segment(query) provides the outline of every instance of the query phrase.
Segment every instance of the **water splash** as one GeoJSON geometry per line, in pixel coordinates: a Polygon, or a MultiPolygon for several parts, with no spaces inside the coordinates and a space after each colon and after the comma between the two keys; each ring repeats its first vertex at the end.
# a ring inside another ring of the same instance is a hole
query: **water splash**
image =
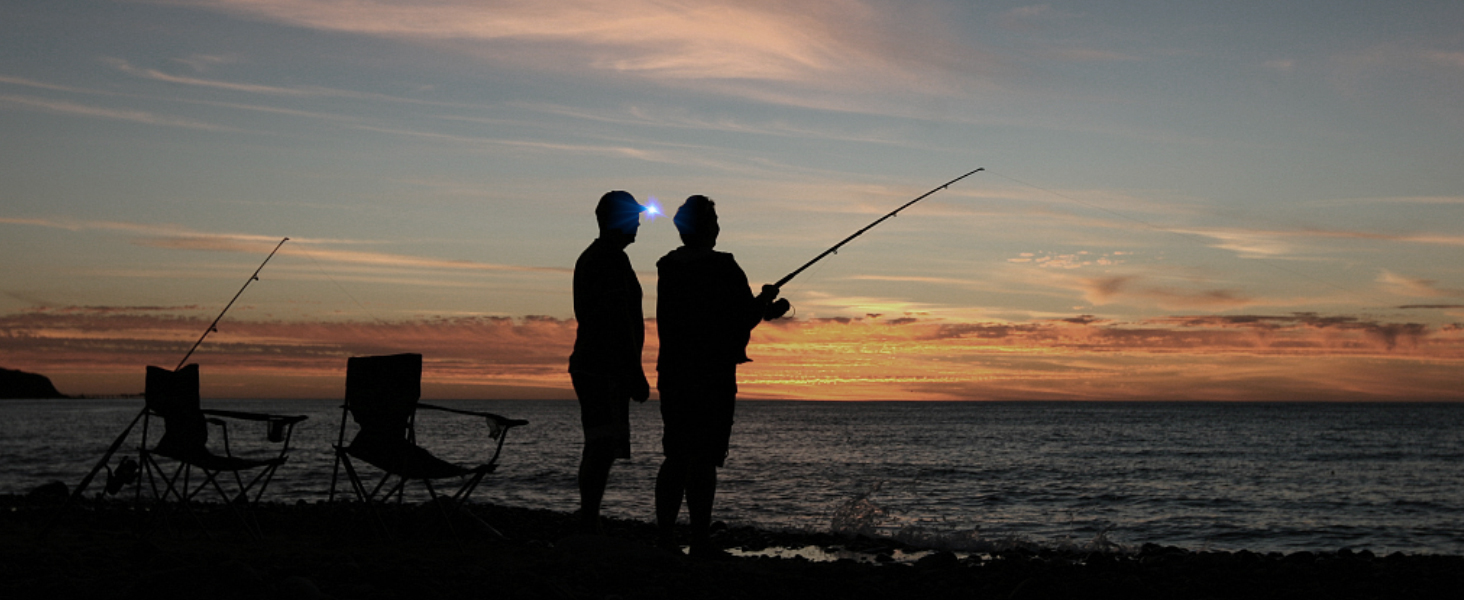
{"type": "Polygon", "coordinates": [[[831,533],[852,537],[860,535],[873,537],[878,536],[880,527],[889,515],[888,510],[873,501],[871,497],[883,487],[884,482],[877,482],[868,490],[857,495],[852,499],[835,509],[831,518],[831,533]]]}

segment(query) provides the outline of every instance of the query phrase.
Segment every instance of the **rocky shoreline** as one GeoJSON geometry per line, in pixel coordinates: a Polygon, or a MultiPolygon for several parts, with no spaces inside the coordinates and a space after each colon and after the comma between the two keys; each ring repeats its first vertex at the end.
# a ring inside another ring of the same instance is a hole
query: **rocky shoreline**
{"type": "Polygon", "coordinates": [[[81,501],[56,518],[62,505],[55,499],[0,495],[0,598],[557,598],[561,599],[710,598],[1455,598],[1464,586],[1464,557],[1394,554],[1380,557],[1366,551],[1315,553],[1200,552],[1150,545],[1134,551],[1084,551],[1019,548],[972,556],[912,547],[890,540],[736,527],[720,529],[715,540],[732,553],[725,558],[701,560],[655,548],[653,526],[636,521],[606,520],[602,536],[576,534],[572,515],[544,510],[476,504],[449,523],[434,506],[392,506],[373,515],[358,504],[265,504],[254,513],[265,539],[251,540],[227,506],[215,504],[160,519],[157,513],[114,501],[81,501]],[[765,556],[769,550],[804,548],[865,559],[813,560],[765,556]],[[489,522],[507,538],[494,537],[484,524],[489,522]]]}

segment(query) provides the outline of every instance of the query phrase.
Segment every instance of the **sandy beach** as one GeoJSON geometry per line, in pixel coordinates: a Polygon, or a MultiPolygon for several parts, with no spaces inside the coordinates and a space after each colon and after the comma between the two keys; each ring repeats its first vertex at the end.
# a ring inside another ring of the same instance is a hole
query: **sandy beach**
{"type": "Polygon", "coordinates": [[[1464,556],[1377,556],[1367,551],[1316,553],[1199,552],[1160,546],[1105,551],[1049,550],[1016,547],[992,554],[965,555],[907,547],[894,541],[736,527],[719,531],[716,542],[734,553],[721,559],[696,559],[656,548],[651,524],[607,519],[602,536],[575,534],[571,515],[551,511],[475,504],[450,533],[433,506],[387,507],[376,520],[359,505],[318,503],[264,504],[255,513],[265,539],[251,540],[225,505],[199,506],[196,520],[182,512],[162,520],[118,502],[81,502],[67,509],[47,536],[39,535],[61,506],[55,499],[0,495],[0,596],[11,598],[598,598],[1452,598],[1464,585],[1464,556]],[[762,556],[769,548],[804,548],[852,557],[832,560],[762,556]],[[496,539],[475,521],[490,523],[508,539],[496,539]]]}

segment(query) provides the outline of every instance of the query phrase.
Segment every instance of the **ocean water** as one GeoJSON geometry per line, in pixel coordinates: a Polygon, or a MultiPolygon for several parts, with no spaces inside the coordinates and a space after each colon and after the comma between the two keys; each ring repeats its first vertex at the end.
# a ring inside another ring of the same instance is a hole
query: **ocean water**
{"type": "MultiPolygon", "coordinates": [[[[1014,543],[1054,546],[1135,547],[1146,542],[1201,549],[1275,551],[1369,549],[1376,553],[1464,554],[1464,404],[1178,403],[947,403],[913,402],[837,403],[744,401],[739,404],[730,457],[720,476],[715,518],[734,524],[812,531],[879,534],[955,549],[979,550],[1014,543]]],[[[0,402],[0,493],[21,493],[50,480],[76,485],[140,408],[140,399],[0,402]]],[[[511,433],[498,469],[474,495],[476,501],[571,511],[577,507],[575,476],[581,443],[577,407],[573,401],[454,401],[441,404],[526,419],[532,423],[511,433]]],[[[291,457],[270,488],[269,497],[280,501],[325,499],[331,481],[333,444],[341,426],[339,401],[204,401],[207,407],[310,416],[296,430],[291,457]]],[[[632,407],[633,459],[617,463],[606,498],[604,514],[650,521],[661,426],[655,402],[632,407]]],[[[425,412],[419,415],[419,443],[450,460],[468,463],[490,449],[482,420],[425,412]]],[[[265,445],[262,425],[232,425],[234,450],[265,445]]],[[[124,450],[135,452],[136,432],[124,450]]],[[[88,491],[100,492],[104,475],[88,491]]]]}

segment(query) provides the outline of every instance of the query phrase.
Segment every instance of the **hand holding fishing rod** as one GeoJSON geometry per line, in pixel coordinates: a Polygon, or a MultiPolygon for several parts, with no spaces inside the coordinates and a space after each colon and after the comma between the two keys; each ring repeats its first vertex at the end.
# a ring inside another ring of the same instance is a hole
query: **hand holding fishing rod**
{"type": "MultiPolygon", "coordinates": [[[[809,267],[831,254],[836,253],[838,249],[847,243],[886,220],[897,215],[901,211],[929,196],[934,194],[967,177],[978,172],[984,171],[984,168],[977,168],[945,183],[906,203],[852,234],[776,282],[769,286],[764,286],[763,294],[760,299],[767,295],[771,287],[772,298],[776,296],[780,288],[809,267]]],[[[782,312],[787,312],[787,300],[780,300],[777,304],[782,304],[782,312]]],[[[767,302],[772,302],[770,298],[767,302]]]]}

